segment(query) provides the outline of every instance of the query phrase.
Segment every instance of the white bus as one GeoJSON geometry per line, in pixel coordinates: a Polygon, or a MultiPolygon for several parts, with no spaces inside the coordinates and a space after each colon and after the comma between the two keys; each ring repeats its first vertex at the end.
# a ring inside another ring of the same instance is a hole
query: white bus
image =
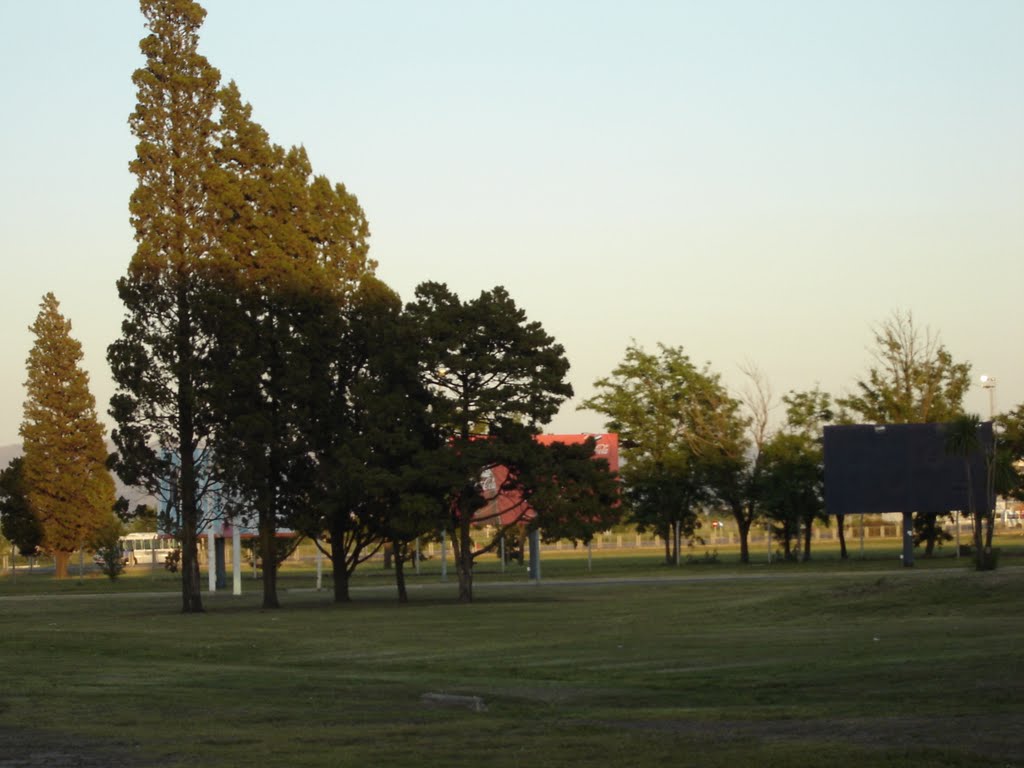
{"type": "Polygon", "coordinates": [[[119,539],[127,565],[133,565],[164,564],[168,556],[179,547],[177,540],[171,535],[152,532],[143,532],[141,533],[129,533],[119,539]]]}

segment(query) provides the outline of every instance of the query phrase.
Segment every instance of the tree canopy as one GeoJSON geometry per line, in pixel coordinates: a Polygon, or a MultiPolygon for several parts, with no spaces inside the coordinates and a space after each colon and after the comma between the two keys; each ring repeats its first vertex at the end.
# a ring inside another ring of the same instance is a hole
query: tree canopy
{"type": "Polygon", "coordinates": [[[717,374],[693,364],[682,348],[660,345],[657,355],[646,351],[634,343],[627,348],[624,360],[606,377],[595,381],[596,394],[580,406],[605,415],[607,430],[619,433],[625,465],[621,473],[630,516],[641,530],[653,530],[666,541],[666,560],[677,558],[680,537],[694,538],[699,527],[698,506],[711,499],[709,484],[713,468],[721,468],[726,457],[742,453],[744,421],[738,415],[739,403],[727,393],[717,374]]]}
{"type": "Polygon", "coordinates": [[[43,550],[55,554],[57,578],[66,577],[69,554],[83,547],[97,530],[112,519],[115,500],[114,482],[106,465],[107,453],[104,441],[104,430],[97,417],[95,402],[88,385],[88,376],[80,365],[83,355],[80,343],[71,336],[71,323],[59,312],[59,304],[51,292],[43,297],[40,312],[30,329],[36,338],[27,361],[26,399],[20,433],[23,439],[24,459],[21,475],[29,508],[38,522],[42,535],[40,545],[43,550]]]}

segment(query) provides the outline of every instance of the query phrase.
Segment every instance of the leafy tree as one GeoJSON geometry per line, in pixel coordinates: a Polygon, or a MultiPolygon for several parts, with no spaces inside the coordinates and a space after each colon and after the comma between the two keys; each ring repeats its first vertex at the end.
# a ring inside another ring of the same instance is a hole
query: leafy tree
{"type": "Polygon", "coordinates": [[[963,413],[962,401],[971,384],[969,363],[957,363],[941,341],[939,334],[916,324],[911,312],[895,311],[874,330],[873,364],[868,370],[866,377],[858,380],[856,393],[836,400],[838,405],[851,411],[866,422],[880,424],[903,423],[928,423],[949,421],[963,413]]]}
{"type": "MultiPolygon", "coordinates": [[[[854,394],[836,399],[837,404],[865,422],[880,424],[950,422],[963,414],[962,401],[970,386],[970,363],[957,363],[941,341],[939,334],[916,324],[911,312],[895,311],[874,330],[873,365],[869,368],[865,377],[857,381],[857,389],[854,394]]],[[[914,515],[915,540],[926,544],[926,556],[931,555],[942,534],[935,511],[918,513],[914,515]]]]}
{"type": "MultiPolygon", "coordinates": [[[[974,501],[972,462],[975,456],[984,450],[987,470],[991,473],[993,468],[990,446],[985,446],[979,433],[981,426],[980,418],[975,414],[966,414],[956,418],[949,424],[945,437],[945,447],[948,454],[960,457],[963,461],[966,484],[968,510],[973,522],[973,532],[976,566],[978,570],[994,569],[995,561],[992,551],[992,540],[994,529],[994,511],[991,494],[986,509],[978,509],[974,501]]],[[[986,485],[991,490],[991,482],[986,485]]]]}
{"type": "MultiPolygon", "coordinates": [[[[564,400],[572,395],[572,387],[565,379],[569,366],[562,349],[537,321],[529,321],[502,286],[481,293],[477,298],[463,302],[443,284],[427,281],[416,288],[415,299],[405,310],[420,343],[420,377],[430,391],[430,412],[440,445],[436,465],[447,486],[445,529],[451,532],[459,583],[459,601],[471,601],[474,559],[497,546],[498,538],[478,549],[470,537],[475,515],[488,504],[482,484],[482,474],[503,467],[509,471],[497,492],[522,491],[523,457],[529,455],[541,426],[550,420],[564,400]]],[[[520,519],[528,513],[524,504],[515,513],[520,519]]]]}
{"type": "Polygon", "coordinates": [[[256,514],[262,551],[264,608],[279,607],[276,591],[277,529],[311,505],[314,477],[312,443],[322,392],[319,363],[337,325],[337,315],[364,275],[373,271],[367,255],[365,219],[353,195],[313,174],[304,150],[273,145],[232,82],[222,91],[220,124],[209,203],[213,213],[215,237],[207,270],[210,288],[200,321],[212,341],[212,365],[205,380],[216,419],[214,431],[219,475],[234,504],[256,514]]]}
{"type": "MultiPolygon", "coordinates": [[[[823,427],[837,419],[837,415],[834,410],[831,396],[815,386],[813,390],[801,391],[792,391],[781,398],[786,407],[786,431],[804,439],[819,465],[821,478],[816,482],[823,483],[824,463],[823,447],[824,439],[823,427]]],[[[820,512],[816,512],[806,519],[804,557],[809,560],[811,541],[810,535],[812,523],[816,519],[829,520],[823,508],[820,512]]],[[[848,555],[845,538],[844,515],[837,515],[837,521],[841,558],[847,559],[848,555]]],[[[818,492],[823,494],[823,486],[818,492]]]]}
{"type": "Polygon", "coordinates": [[[1024,500],[1024,403],[1011,411],[997,417],[994,424],[997,428],[995,490],[998,495],[1024,500]]]}
{"type": "Polygon", "coordinates": [[[416,457],[424,430],[426,406],[416,364],[418,348],[401,322],[401,301],[395,292],[367,273],[350,301],[336,315],[332,331],[324,335],[316,374],[312,377],[318,388],[317,417],[309,446],[314,460],[315,502],[293,520],[293,524],[313,538],[332,562],[335,602],[349,601],[348,581],[357,566],[379,551],[388,540],[394,542],[405,528],[397,525],[399,500],[406,483],[397,476],[411,473],[420,464],[416,457]]]}
{"type": "Polygon", "coordinates": [[[766,515],[772,522],[772,533],[783,545],[785,559],[795,558],[800,531],[803,530],[803,560],[809,560],[813,522],[824,518],[823,477],[820,445],[806,435],[778,431],[766,444],[760,493],[762,506],[766,515]]]}
{"type": "Polygon", "coordinates": [[[69,555],[86,544],[94,532],[113,518],[114,482],[106,466],[107,455],[104,440],[104,430],[97,417],[94,399],[88,388],[88,376],[80,365],[83,356],[80,343],[71,337],[71,323],[60,314],[58,302],[51,292],[44,296],[39,314],[31,327],[35,340],[27,362],[27,396],[20,432],[23,439],[24,454],[22,477],[29,507],[39,523],[42,533],[41,548],[55,556],[57,578],[66,578],[69,555]]]}
{"type": "Polygon", "coordinates": [[[140,0],[149,33],[139,44],[147,63],[133,74],[138,101],[128,123],[137,141],[136,156],[129,165],[138,182],[128,205],[137,245],[126,275],[118,281],[118,291],[126,312],[121,335],[107,351],[117,389],[109,410],[119,426],[111,433],[118,450],[116,469],[124,481],[159,494],[162,481],[172,477],[181,520],[183,612],[202,612],[196,540],[201,496],[207,488],[203,471],[213,419],[203,391],[207,369],[208,340],[197,325],[203,261],[208,258],[211,241],[208,182],[213,160],[214,114],[220,75],[196,49],[205,12],[194,0],[140,0]]]}
{"type": "Polygon", "coordinates": [[[709,453],[708,487],[717,501],[729,509],[737,526],[740,542],[740,558],[742,563],[749,563],[749,531],[761,514],[760,501],[758,494],[764,458],[764,447],[770,436],[769,429],[770,412],[773,406],[770,384],[758,368],[747,364],[742,370],[749,380],[749,386],[742,395],[741,402],[746,414],[734,408],[727,410],[722,437],[716,449],[709,453]]]}
{"type": "Polygon", "coordinates": [[[34,556],[42,545],[43,535],[42,527],[30,508],[24,481],[24,457],[16,457],[11,460],[6,468],[0,472],[0,533],[14,545],[23,556],[34,556]]]}
{"type": "Polygon", "coordinates": [[[710,486],[715,481],[724,486],[723,474],[737,472],[742,452],[744,423],[738,415],[739,403],[728,395],[716,374],[696,367],[682,349],[660,345],[658,354],[648,353],[634,343],[627,348],[625,359],[606,377],[594,382],[598,393],[580,406],[604,414],[608,431],[619,433],[625,465],[621,472],[629,514],[640,530],[653,530],[666,541],[665,561],[671,563],[679,554],[679,539],[694,538],[699,525],[697,506],[711,499],[710,486]]]}
{"type": "Polygon", "coordinates": [[[542,540],[548,542],[567,540],[577,543],[589,543],[596,533],[610,528],[619,522],[621,515],[618,477],[610,470],[607,459],[595,458],[596,439],[590,436],[582,443],[552,442],[548,445],[538,444],[535,449],[536,456],[531,461],[523,462],[524,471],[530,475],[519,479],[526,494],[525,499],[535,514],[530,524],[540,529],[542,540]]]}

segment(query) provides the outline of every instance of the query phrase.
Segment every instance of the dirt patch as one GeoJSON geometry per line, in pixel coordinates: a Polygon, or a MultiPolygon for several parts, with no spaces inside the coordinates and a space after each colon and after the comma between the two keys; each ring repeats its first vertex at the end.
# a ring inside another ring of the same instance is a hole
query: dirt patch
{"type": "Polygon", "coordinates": [[[108,768],[113,765],[153,766],[138,748],[132,745],[96,744],[41,730],[18,728],[0,725],[0,744],[4,745],[0,759],[0,768],[108,768]]]}
{"type": "Polygon", "coordinates": [[[606,722],[604,726],[668,732],[698,739],[771,743],[790,742],[817,742],[847,745],[863,749],[898,750],[931,748],[952,750],[968,755],[996,761],[1007,768],[1024,768],[1024,715],[999,714],[988,717],[965,717],[941,718],[907,717],[797,719],[773,720],[663,720],[606,722]]]}

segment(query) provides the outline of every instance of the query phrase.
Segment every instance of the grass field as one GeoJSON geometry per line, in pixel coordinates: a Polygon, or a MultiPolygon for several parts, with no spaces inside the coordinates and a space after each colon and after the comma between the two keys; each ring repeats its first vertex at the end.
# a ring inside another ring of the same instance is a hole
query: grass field
{"type": "Polygon", "coordinates": [[[247,579],[244,596],[208,595],[203,615],[181,615],[173,576],[136,572],[114,583],[95,577],[59,584],[40,576],[0,579],[0,657],[5,661],[0,710],[0,765],[307,766],[662,766],[1024,766],[1024,568],[1011,559],[998,572],[978,573],[948,557],[922,568],[902,569],[889,557],[849,564],[826,559],[814,566],[659,565],[656,558],[601,555],[588,572],[585,556],[546,559],[542,584],[528,584],[521,570],[482,569],[473,606],[454,604],[455,585],[428,571],[413,580],[410,605],[396,605],[389,577],[376,568],[357,577],[353,604],[333,606],[328,593],[311,591],[311,572],[284,572],[281,611],[260,611],[258,582],[247,579]],[[474,711],[457,700],[438,705],[422,701],[425,693],[480,697],[487,711],[474,711]]]}

